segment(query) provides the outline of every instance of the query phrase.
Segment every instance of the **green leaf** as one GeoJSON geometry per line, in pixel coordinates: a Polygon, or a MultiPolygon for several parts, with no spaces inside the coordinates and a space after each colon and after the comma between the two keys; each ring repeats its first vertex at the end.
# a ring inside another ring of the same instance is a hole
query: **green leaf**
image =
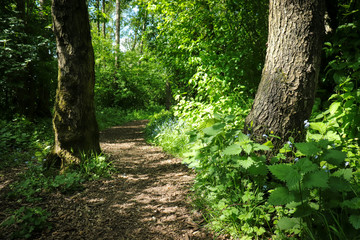
{"type": "Polygon", "coordinates": [[[296,162],[295,166],[301,174],[303,174],[314,171],[318,169],[318,166],[310,161],[308,158],[302,158],[296,162]]]}
{"type": "Polygon", "coordinates": [[[327,161],[328,163],[339,166],[340,164],[344,162],[345,159],[347,154],[338,150],[329,150],[323,155],[323,159],[327,161]]]}
{"type": "Polygon", "coordinates": [[[263,144],[263,145],[258,144],[254,144],[253,148],[255,152],[256,151],[260,150],[267,151],[271,149],[269,146],[263,144]]]}
{"type": "Polygon", "coordinates": [[[283,187],[279,187],[272,191],[269,197],[268,202],[273,205],[284,205],[289,203],[295,200],[295,197],[293,193],[289,192],[289,191],[287,188],[283,187]]]}
{"type": "Polygon", "coordinates": [[[208,127],[202,130],[205,134],[212,136],[214,136],[218,134],[222,131],[225,126],[225,124],[221,123],[217,123],[210,127],[208,127]]]}
{"type": "Polygon", "coordinates": [[[360,209],[360,198],[358,197],[356,197],[350,200],[346,200],[341,203],[342,208],[343,207],[346,207],[352,209],[360,209]]]}
{"type": "Polygon", "coordinates": [[[266,142],[262,145],[269,147],[270,149],[274,148],[274,146],[272,142],[273,141],[268,141],[266,142]]]}
{"type": "Polygon", "coordinates": [[[307,156],[309,156],[317,154],[320,150],[315,144],[310,142],[305,142],[307,143],[295,143],[296,148],[302,153],[306,155],[307,156]]]}
{"type": "Polygon", "coordinates": [[[342,178],[336,177],[331,176],[329,179],[329,187],[332,191],[347,192],[352,191],[351,186],[349,183],[349,182],[342,178]]]}
{"type": "Polygon", "coordinates": [[[312,208],[307,204],[302,204],[297,207],[296,208],[296,209],[294,213],[294,217],[305,217],[311,215],[311,213],[315,210],[312,208]]]}
{"type": "Polygon", "coordinates": [[[324,171],[320,170],[318,171],[309,173],[304,176],[303,181],[303,186],[310,189],[311,188],[318,188],[316,187],[323,188],[327,188],[328,186],[329,175],[324,171]]]}
{"type": "Polygon", "coordinates": [[[329,108],[330,114],[333,115],[337,112],[338,108],[341,106],[341,102],[335,102],[331,104],[329,108]]]}
{"type": "Polygon", "coordinates": [[[312,122],[311,121],[310,126],[311,129],[319,131],[321,134],[325,134],[326,132],[326,124],[322,122],[312,122]]]}
{"type": "Polygon", "coordinates": [[[284,164],[280,164],[276,165],[268,166],[268,167],[272,174],[276,176],[279,180],[286,182],[287,186],[291,189],[292,189],[297,186],[300,180],[301,180],[301,176],[298,171],[295,170],[292,165],[284,164]]]}
{"type": "Polygon", "coordinates": [[[240,146],[241,145],[236,144],[232,144],[234,145],[231,145],[225,148],[223,152],[224,155],[236,155],[241,153],[242,149],[240,146]]]}
{"type": "Polygon", "coordinates": [[[252,166],[255,162],[252,158],[253,157],[248,156],[250,157],[248,157],[244,160],[239,160],[239,165],[246,169],[247,169],[252,166]]]}
{"type": "Polygon", "coordinates": [[[260,175],[264,176],[267,175],[268,171],[267,165],[265,163],[261,162],[259,163],[253,164],[249,169],[249,173],[253,175],[260,175]]]}
{"type": "Polygon", "coordinates": [[[284,230],[295,229],[293,228],[297,229],[300,228],[300,218],[290,218],[284,217],[280,219],[277,224],[280,230],[284,230]]]}
{"type": "Polygon", "coordinates": [[[360,229],[360,215],[352,215],[349,217],[349,221],[355,229],[360,229]]]}
{"type": "Polygon", "coordinates": [[[350,181],[350,180],[352,176],[352,169],[350,168],[346,169],[340,169],[332,174],[332,176],[336,177],[340,177],[342,176],[345,180],[350,181]]]}

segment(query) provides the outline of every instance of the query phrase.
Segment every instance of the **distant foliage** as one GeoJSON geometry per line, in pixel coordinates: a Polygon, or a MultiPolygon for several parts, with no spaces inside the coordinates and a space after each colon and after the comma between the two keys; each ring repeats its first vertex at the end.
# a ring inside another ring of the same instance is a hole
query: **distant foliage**
{"type": "Polygon", "coordinates": [[[15,4],[11,4],[10,1],[5,1],[0,8],[0,70],[1,74],[0,79],[0,109],[3,114],[1,118],[12,118],[14,114],[24,114],[30,117],[39,117],[50,116],[50,108],[52,105],[51,97],[54,95],[56,83],[57,67],[55,59],[55,40],[52,35],[51,25],[50,5],[45,4],[42,10],[34,1],[22,2],[15,4]],[[17,5],[25,5],[24,13],[19,12],[17,5]]]}
{"type": "Polygon", "coordinates": [[[164,104],[165,100],[165,76],[159,64],[156,59],[144,56],[134,51],[121,52],[118,54],[119,60],[118,66],[115,66],[112,41],[111,39],[106,39],[98,35],[96,31],[93,31],[93,43],[95,54],[95,68],[96,72],[95,95],[95,102],[100,107],[116,107],[124,109],[135,108],[146,108],[155,105],[164,104]]]}

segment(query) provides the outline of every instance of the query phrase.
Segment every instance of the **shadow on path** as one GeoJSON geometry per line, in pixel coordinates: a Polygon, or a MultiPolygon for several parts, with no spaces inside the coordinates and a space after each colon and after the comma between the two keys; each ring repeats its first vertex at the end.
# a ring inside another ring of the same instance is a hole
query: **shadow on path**
{"type": "Polygon", "coordinates": [[[160,148],[150,146],[145,142],[143,132],[147,121],[134,121],[121,126],[114,127],[101,132],[101,146],[104,152],[110,155],[116,170],[112,178],[87,183],[84,191],[71,196],[66,196],[59,194],[55,194],[49,199],[52,203],[47,206],[52,213],[50,220],[53,224],[53,230],[43,234],[39,239],[159,239],[213,239],[214,237],[198,226],[202,219],[200,214],[191,210],[188,196],[193,177],[187,168],[181,164],[181,160],[173,157],[162,152],[160,148]]]}

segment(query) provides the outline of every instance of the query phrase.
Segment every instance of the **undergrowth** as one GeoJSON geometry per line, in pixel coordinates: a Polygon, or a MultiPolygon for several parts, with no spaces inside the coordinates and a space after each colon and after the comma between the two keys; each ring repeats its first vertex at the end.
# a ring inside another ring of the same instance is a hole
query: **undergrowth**
{"type": "MultiPolygon", "coordinates": [[[[264,134],[265,145],[253,142],[251,134],[246,135],[242,133],[242,119],[248,110],[241,111],[239,115],[219,114],[219,108],[202,105],[186,109],[182,108],[179,112],[162,112],[154,116],[147,127],[148,139],[166,150],[183,157],[183,162],[196,173],[193,189],[193,201],[196,207],[202,210],[209,227],[217,232],[229,234],[236,239],[359,239],[360,222],[359,151],[349,151],[348,141],[336,141],[317,128],[318,123],[313,121],[303,123],[309,131],[307,142],[295,143],[289,138],[283,148],[270,154],[273,150],[270,138],[264,134]],[[317,134],[323,135],[320,139],[311,138],[317,134]]],[[[359,146],[353,143],[355,149],[359,146]]]]}
{"type": "MultiPolygon", "coordinates": [[[[41,231],[52,228],[50,224],[47,220],[51,213],[41,207],[41,200],[48,194],[52,192],[58,192],[62,194],[71,194],[83,190],[83,182],[111,177],[111,175],[115,170],[112,164],[106,155],[102,155],[81,156],[82,160],[80,165],[75,165],[68,168],[65,172],[59,175],[56,169],[47,169],[42,166],[53,144],[53,134],[51,124],[51,119],[46,119],[36,122],[32,122],[21,116],[16,116],[13,120],[9,121],[5,120],[0,120],[0,170],[5,170],[9,168],[18,167],[25,169],[8,188],[6,196],[0,196],[8,201],[13,203],[11,209],[6,210],[6,218],[0,222],[0,238],[31,238],[41,231]]],[[[113,108],[107,108],[97,112],[98,123],[101,129],[121,124],[128,121],[147,118],[154,112],[158,111],[159,107],[154,107],[146,110],[121,110],[113,108]]]]}

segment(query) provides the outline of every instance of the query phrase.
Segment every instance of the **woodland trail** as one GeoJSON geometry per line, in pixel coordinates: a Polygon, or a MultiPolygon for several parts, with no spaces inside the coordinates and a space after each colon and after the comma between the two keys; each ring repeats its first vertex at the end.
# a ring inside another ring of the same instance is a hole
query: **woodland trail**
{"type": "Polygon", "coordinates": [[[101,147],[111,158],[117,171],[111,179],[100,180],[86,183],[85,190],[71,196],[65,196],[61,194],[55,194],[45,200],[44,204],[51,213],[50,221],[54,224],[52,230],[41,235],[38,239],[154,239],[211,239],[215,238],[198,225],[202,218],[200,214],[193,211],[189,202],[189,189],[194,176],[186,167],[181,164],[181,160],[162,152],[160,148],[151,146],[145,142],[143,132],[147,121],[143,120],[130,122],[124,125],[110,128],[101,133],[101,147]]]}

